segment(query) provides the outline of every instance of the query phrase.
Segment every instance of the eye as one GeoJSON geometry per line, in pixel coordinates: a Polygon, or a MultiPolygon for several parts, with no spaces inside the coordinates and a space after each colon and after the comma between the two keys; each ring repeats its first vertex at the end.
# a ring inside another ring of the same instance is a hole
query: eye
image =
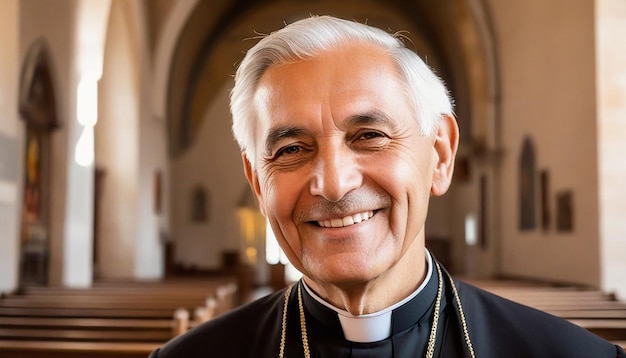
{"type": "Polygon", "coordinates": [[[373,131],[368,131],[370,132],[365,132],[360,134],[357,139],[358,140],[365,140],[379,138],[385,137],[382,133],[373,131]]]}
{"type": "Polygon", "coordinates": [[[379,150],[387,146],[390,141],[390,137],[385,133],[380,131],[368,129],[357,132],[352,138],[351,141],[353,148],[363,150],[379,150]]]}
{"type": "Polygon", "coordinates": [[[309,160],[313,152],[313,148],[301,142],[287,144],[277,149],[272,156],[266,159],[267,164],[277,169],[288,170],[295,169],[309,160]]]}
{"type": "Polygon", "coordinates": [[[296,145],[292,145],[285,147],[281,148],[277,151],[275,156],[277,157],[285,155],[296,154],[301,151],[301,147],[296,145]]]}

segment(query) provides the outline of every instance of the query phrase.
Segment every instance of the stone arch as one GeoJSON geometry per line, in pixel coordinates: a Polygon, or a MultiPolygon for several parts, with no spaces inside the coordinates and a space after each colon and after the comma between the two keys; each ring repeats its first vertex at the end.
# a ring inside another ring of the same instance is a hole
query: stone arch
{"type": "Polygon", "coordinates": [[[154,115],[160,118],[164,118],[166,114],[168,88],[170,77],[170,70],[177,46],[177,41],[181,34],[187,21],[197,4],[199,0],[181,0],[174,3],[171,13],[160,32],[159,40],[155,47],[154,55],[153,80],[152,102],[153,106],[152,111],[154,115]]]}
{"type": "MultiPolygon", "coordinates": [[[[434,6],[426,1],[393,1],[389,4],[378,1],[359,2],[358,6],[351,2],[337,3],[324,1],[315,3],[285,2],[268,1],[262,5],[234,6],[220,6],[199,1],[194,8],[191,0],[184,6],[189,12],[169,61],[170,65],[165,113],[168,125],[170,154],[179,154],[194,142],[194,134],[202,121],[203,116],[218,91],[234,72],[235,66],[251,43],[240,39],[253,37],[255,32],[264,33],[275,29],[285,22],[314,12],[327,13],[363,21],[395,30],[408,30],[416,48],[447,82],[457,100],[456,110],[462,131],[462,140],[468,144],[462,147],[472,152],[498,147],[497,138],[497,121],[499,90],[497,75],[497,56],[489,11],[482,0],[468,1],[448,0],[434,6]]],[[[175,16],[182,19],[182,10],[175,16]]]]}
{"type": "Polygon", "coordinates": [[[19,100],[19,111],[23,119],[27,122],[39,128],[47,130],[58,128],[60,125],[58,118],[56,104],[55,86],[53,78],[52,65],[47,43],[42,39],[37,39],[30,47],[25,58],[20,77],[19,100]]]}

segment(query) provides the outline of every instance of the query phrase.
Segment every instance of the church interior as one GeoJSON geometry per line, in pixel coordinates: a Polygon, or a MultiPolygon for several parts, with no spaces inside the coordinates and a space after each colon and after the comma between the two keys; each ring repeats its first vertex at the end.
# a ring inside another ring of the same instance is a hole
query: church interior
{"type": "MultiPolygon", "coordinates": [[[[453,98],[461,136],[453,183],[446,196],[431,199],[426,228],[426,245],[453,275],[472,282],[491,281],[504,296],[511,286],[582,292],[611,301],[608,310],[586,318],[613,320],[593,329],[626,346],[626,303],[626,269],[626,158],[626,104],[626,3],[621,0],[534,0],[515,2],[496,0],[348,0],[339,2],[330,0],[3,0],[0,4],[0,289],[0,311],[8,309],[14,296],[28,291],[45,301],[62,291],[67,304],[81,306],[68,297],[84,290],[102,298],[112,291],[132,300],[138,309],[156,295],[163,295],[162,341],[188,312],[174,311],[179,302],[202,302],[213,312],[227,309],[265,289],[279,288],[299,275],[282,257],[243,173],[240,151],[232,136],[229,97],[235,71],[245,52],[262,36],[304,17],[327,14],[362,22],[403,34],[407,42],[445,81],[453,98]],[[211,286],[216,298],[205,301],[203,283],[211,286]]],[[[27,342],[29,337],[3,338],[5,332],[27,331],[0,313],[0,351],[18,357],[44,356],[41,351],[21,351],[1,341],[27,342]]],[[[108,356],[145,356],[146,347],[125,348],[108,343],[108,356]]],[[[124,300],[111,296],[109,302],[94,298],[94,304],[103,305],[124,300]]],[[[71,348],[56,348],[58,356],[70,356],[71,348]]],[[[69,345],[76,340],[56,337],[69,345]]],[[[51,343],[40,335],[35,341],[51,343]]],[[[47,326],[36,320],[39,331],[47,326]]],[[[523,300],[526,294],[511,294],[523,300]]]]}

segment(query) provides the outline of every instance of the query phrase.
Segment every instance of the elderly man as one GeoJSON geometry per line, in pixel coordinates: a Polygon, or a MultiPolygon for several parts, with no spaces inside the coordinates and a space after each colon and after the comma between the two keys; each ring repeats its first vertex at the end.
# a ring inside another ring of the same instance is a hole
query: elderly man
{"type": "Polygon", "coordinates": [[[247,53],[237,72],[231,98],[234,134],[241,147],[245,174],[286,255],[304,277],[295,285],[219,317],[179,337],[153,353],[152,357],[539,357],[624,357],[623,350],[565,321],[500,298],[454,280],[425,248],[424,229],[430,195],[443,195],[451,183],[459,132],[448,93],[440,79],[396,37],[372,27],[331,17],[313,17],[293,23],[263,39],[247,53]]]}

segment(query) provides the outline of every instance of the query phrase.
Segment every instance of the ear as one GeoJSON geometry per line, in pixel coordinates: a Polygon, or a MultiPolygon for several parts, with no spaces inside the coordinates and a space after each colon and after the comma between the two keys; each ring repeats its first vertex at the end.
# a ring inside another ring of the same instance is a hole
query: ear
{"type": "Polygon", "coordinates": [[[447,114],[441,117],[439,121],[434,146],[436,157],[435,169],[433,175],[433,179],[431,189],[431,194],[438,196],[445,194],[451,183],[454,167],[454,162],[458,147],[459,135],[459,131],[457,123],[455,119],[452,115],[447,114]]]}
{"type": "Polygon", "coordinates": [[[261,193],[260,186],[256,172],[253,168],[245,152],[242,152],[242,159],[244,170],[245,175],[251,188],[255,195],[258,201],[261,213],[265,216],[264,204],[261,193]]]}

